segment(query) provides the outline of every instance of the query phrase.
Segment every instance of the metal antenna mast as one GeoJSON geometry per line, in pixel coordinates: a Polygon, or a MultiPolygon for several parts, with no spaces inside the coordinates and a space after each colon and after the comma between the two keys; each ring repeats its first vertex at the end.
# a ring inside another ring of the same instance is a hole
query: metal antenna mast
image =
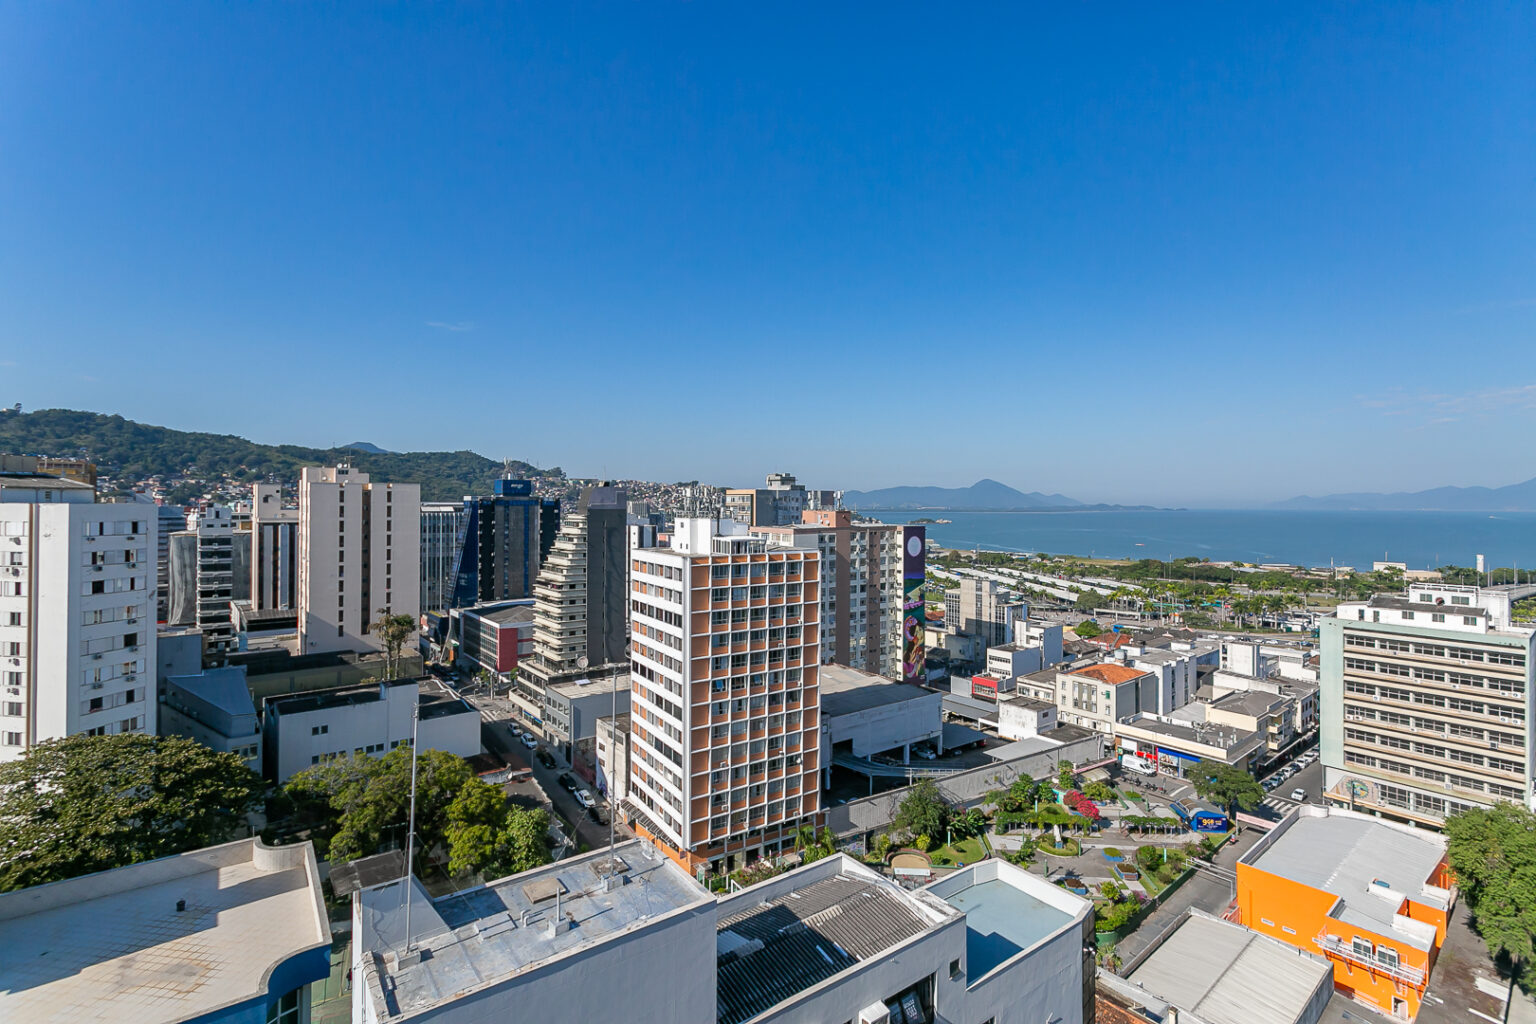
{"type": "Polygon", "coordinates": [[[419,721],[419,690],[413,706],[411,749],[411,777],[406,858],[406,869],[404,882],[405,914],[404,920],[405,942],[405,954],[411,951],[411,915],[415,813],[417,789],[417,725],[419,721]]]}

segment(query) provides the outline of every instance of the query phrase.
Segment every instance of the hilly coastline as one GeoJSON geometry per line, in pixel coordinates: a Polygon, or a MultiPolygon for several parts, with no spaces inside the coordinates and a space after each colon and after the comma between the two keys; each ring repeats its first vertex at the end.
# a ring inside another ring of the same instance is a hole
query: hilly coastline
{"type": "Polygon", "coordinates": [[[1536,511],[1536,478],[1524,482],[1495,488],[1477,486],[1467,487],[1448,486],[1414,492],[1380,493],[1363,492],[1334,494],[1319,497],[1301,496],[1267,506],[1279,510],[1400,511],[1536,511]]]}
{"type": "Polygon", "coordinates": [[[1063,495],[1021,491],[992,479],[983,479],[968,487],[954,488],[930,486],[899,486],[867,491],[846,491],[843,496],[844,504],[850,508],[990,510],[1015,510],[1085,508],[1082,502],[1063,495]]]}

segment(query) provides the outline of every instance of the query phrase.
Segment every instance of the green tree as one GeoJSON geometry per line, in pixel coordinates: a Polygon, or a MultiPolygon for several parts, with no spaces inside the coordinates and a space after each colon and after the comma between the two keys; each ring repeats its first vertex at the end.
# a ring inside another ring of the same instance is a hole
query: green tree
{"type": "Polygon", "coordinates": [[[1115,799],[1115,791],[1111,785],[1102,781],[1095,781],[1086,784],[1081,788],[1084,795],[1098,803],[1105,803],[1115,799]]]}
{"type": "Polygon", "coordinates": [[[808,864],[833,855],[836,851],[835,838],[829,829],[824,828],[819,835],[812,826],[806,825],[801,828],[797,834],[795,844],[796,849],[801,855],[801,863],[808,864]]]}
{"type": "Polygon", "coordinates": [[[76,736],[39,743],[17,760],[0,764],[0,891],[26,887],[184,852],[223,842],[241,834],[245,815],[255,807],[264,788],[260,778],[233,754],[215,752],[193,740],[120,733],[112,736],[76,736]]]}
{"type": "Polygon", "coordinates": [[[1261,784],[1247,771],[1231,766],[1216,764],[1205,764],[1193,779],[1196,792],[1200,797],[1217,805],[1231,814],[1236,809],[1252,811],[1262,803],[1265,797],[1265,792],[1261,784]]]}
{"type": "Polygon", "coordinates": [[[1092,638],[1101,635],[1105,630],[1092,620],[1085,620],[1073,627],[1073,631],[1078,637],[1086,639],[1092,638]]]}
{"type": "Polygon", "coordinates": [[[1058,789],[1069,790],[1073,788],[1074,780],[1074,766],[1070,760],[1060,760],[1057,766],[1057,779],[1058,789]]]}
{"type": "Polygon", "coordinates": [[[942,797],[935,782],[931,779],[924,778],[917,781],[900,804],[893,822],[895,827],[917,835],[926,835],[932,837],[942,837],[953,811],[942,797]]]}
{"type": "Polygon", "coordinates": [[[497,860],[502,875],[515,873],[533,868],[549,862],[549,816],[543,808],[527,809],[513,807],[509,810],[507,823],[502,836],[502,844],[497,860]]]}
{"type": "MultiPolygon", "coordinates": [[[[337,763],[318,765],[295,775],[284,788],[296,805],[321,814],[324,822],[314,831],[317,847],[324,846],[323,855],[339,862],[370,855],[404,842],[409,814],[411,747],[402,744],[380,759],[359,755],[337,763]]],[[[472,776],[469,765],[461,758],[443,751],[421,751],[417,767],[416,830],[419,850],[428,850],[447,843],[448,808],[472,776]]]]}
{"type": "Polygon", "coordinates": [[[378,618],[368,627],[378,635],[385,648],[385,668],[387,680],[396,678],[399,669],[401,652],[406,642],[416,630],[416,624],[411,616],[403,614],[392,614],[388,609],[380,608],[378,618]]]}
{"type": "Polygon", "coordinates": [[[1448,862],[1491,955],[1509,957],[1524,988],[1531,987],[1522,970],[1536,955],[1536,815],[1517,804],[1501,801],[1488,808],[1469,809],[1448,817],[1445,828],[1448,844],[1448,862]]]}
{"type": "Polygon", "coordinates": [[[447,823],[444,833],[450,856],[448,871],[455,876],[482,870],[496,858],[508,814],[507,803],[501,789],[472,776],[462,786],[447,808],[447,823]]]}

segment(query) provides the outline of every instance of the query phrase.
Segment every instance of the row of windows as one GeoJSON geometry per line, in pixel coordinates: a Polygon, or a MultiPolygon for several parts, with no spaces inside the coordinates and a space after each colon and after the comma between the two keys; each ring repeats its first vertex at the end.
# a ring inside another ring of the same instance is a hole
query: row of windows
{"type": "Polygon", "coordinates": [[[1414,679],[1441,684],[1447,684],[1457,688],[1464,687],[1484,689],[1512,696],[1524,694],[1524,681],[1517,679],[1485,676],[1468,673],[1440,670],[1358,658],[1345,657],[1343,666],[1349,670],[1414,679]]]}
{"type": "MultiPolygon", "coordinates": [[[[1392,772],[1399,775],[1420,777],[1427,781],[1453,785],[1472,792],[1485,792],[1497,797],[1514,800],[1523,800],[1523,790],[1518,787],[1489,782],[1473,777],[1416,766],[1392,758],[1380,757],[1346,747],[1343,755],[1346,764],[1392,772]]],[[[1406,802],[1397,806],[1409,806],[1406,802]]]]}
{"type": "Polygon", "coordinates": [[[1354,680],[1346,680],[1345,685],[1346,692],[1409,704],[1417,704],[1443,708],[1465,714],[1486,716],[1510,723],[1522,723],[1527,719],[1524,707],[1489,704],[1482,701],[1359,682],[1354,680]]]}
{"type": "Polygon", "coordinates": [[[677,612],[661,608],[651,604],[637,600],[631,600],[631,611],[638,615],[643,615],[668,625],[681,628],[683,624],[682,615],[677,612]]]}
{"type": "Polygon", "coordinates": [[[1344,731],[1346,739],[1372,744],[1378,746],[1414,752],[1420,755],[1454,763],[1464,764],[1518,775],[1524,772],[1524,761],[1442,746],[1389,734],[1383,734],[1347,727],[1344,731]]]}
{"type": "Polygon", "coordinates": [[[1449,737],[1518,747],[1524,745],[1524,738],[1519,734],[1467,725],[1461,723],[1408,715],[1382,709],[1345,702],[1345,719],[1364,720],[1373,720],[1449,737]]]}
{"type": "Polygon", "coordinates": [[[1526,662],[1525,653],[1508,650],[1487,650],[1459,646],[1403,640],[1389,637],[1375,637],[1346,632],[1345,643],[1364,648],[1373,648],[1398,653],[1408,653],[1420,656],[1471,662],[1482,662],[1523,667],[1526,662]]]}

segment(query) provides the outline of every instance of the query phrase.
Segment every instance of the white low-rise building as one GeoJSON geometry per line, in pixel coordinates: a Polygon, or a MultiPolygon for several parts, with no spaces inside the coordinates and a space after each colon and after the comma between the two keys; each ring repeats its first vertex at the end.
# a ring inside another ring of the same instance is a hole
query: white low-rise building
{"type": "Polygon", "coordinates": [[[715,900],[687,874],[644,841],[634,841],[600,851],[430,901],[418,884],[399,881],[362,889],[354,897],[353,1020],[363,1024],[428,1021],[469,1024],[502,1019],[581,1021],[613,1018],[681,1024],[772,1024],[990,1022],[994,1024],[1081,1024],[1092,1015],[1092,904],[1003,861],[987,860],[913,892],[840,853],[715,900]],[[405,934],[405,899],[411,898],[411,934],[405,934]]]}
{"type": "Polygon", "coordinates": [[[1057,727],[1059,711],[1056,705],[1024,696],[1019,696],[998,702],[998,731],[1001,736],[1010,740],[1017,740],[1040,735],[1057,727]]]}
{"type": "Polygon", "coordinates": [[[267,699],[263,706],[263,775],[280,784],[296,773],[327,760],[350,757],[355,752],[379,757],[396,747],[411,743],[413,708],[419,708],[416,732],[418,750],[440,750],[467,758],[480,753],[480,714],[433,679],[411,679],[314,691],[267,699]]]}

